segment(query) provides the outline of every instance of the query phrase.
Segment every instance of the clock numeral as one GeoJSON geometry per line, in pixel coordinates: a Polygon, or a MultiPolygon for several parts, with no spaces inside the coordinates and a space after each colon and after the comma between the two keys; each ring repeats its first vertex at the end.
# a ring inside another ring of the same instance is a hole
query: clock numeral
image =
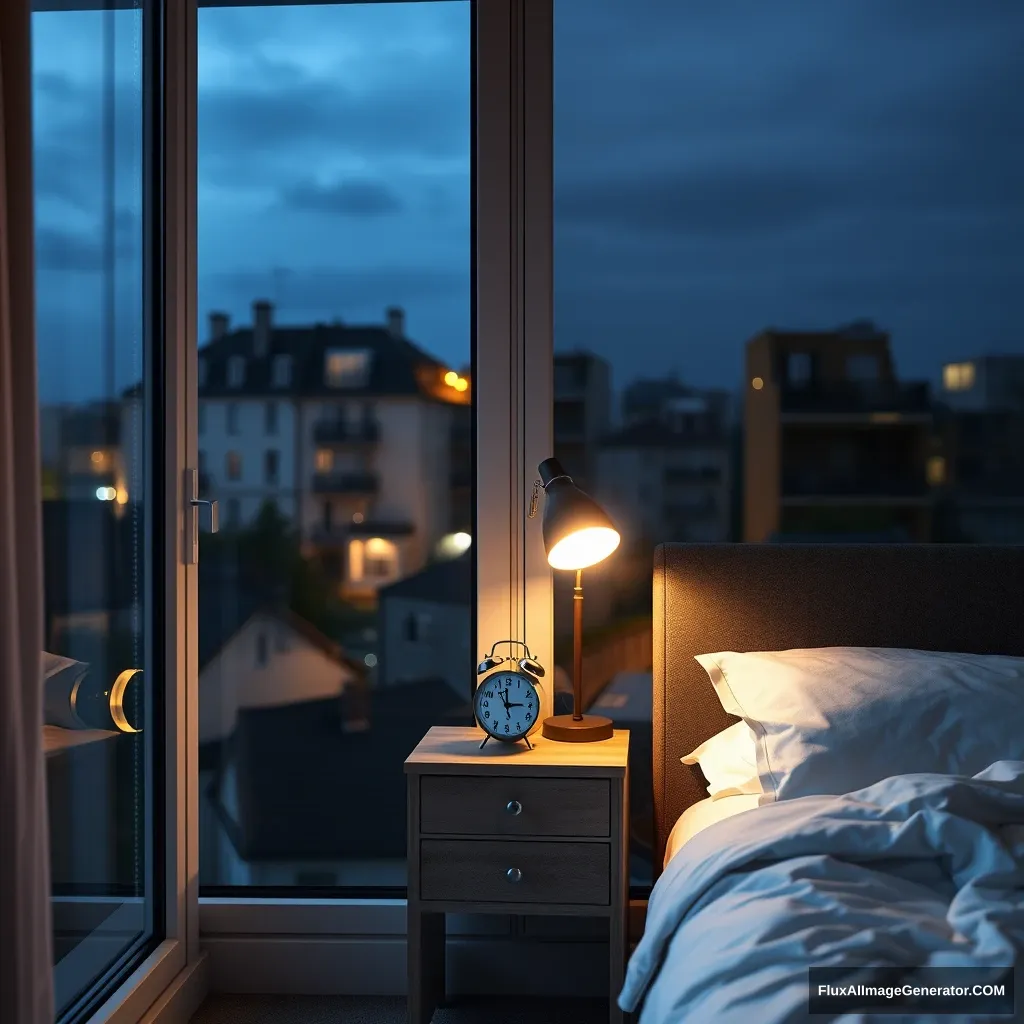
{"type": "Polygon", "coordinates": [[[505,731],[507,734],[510,730],[510,728],[509,724],[506,724],[505,727],[505,731]]]}
{"type": "Polygon", "coordinates": [[[484,717],[485,719],[489,719],[490,715],[489,711],[485,711],[484,713],[484,717]]]}
{"type": "Polygon", "coordinates": [[[525,716],[526,721],[531,721],[532,717],[531,713],[527,712],[525,716]]]}
{"type": "Polygon", "coordinates": [[[483,707],[488,707],[489,705],[489,701],[485,700],[484,699],[481,703],[483,707]]]}
{"type": "Polygon", "coordinates": [[[485,696],[489,698],[493,698],[494,695],[492,691],[488,690],[489,691],[485,691],[485,696]]]}

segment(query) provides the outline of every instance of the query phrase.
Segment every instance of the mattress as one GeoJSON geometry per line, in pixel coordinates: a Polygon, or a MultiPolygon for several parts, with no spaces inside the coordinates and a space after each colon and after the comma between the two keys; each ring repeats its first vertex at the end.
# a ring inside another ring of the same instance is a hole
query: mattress
{"type": "Polygon", "coordinates": [[[667,839],[664,863],[665,867],[673,857],[694,836],[712,824],[758,806],[759,794],[738,794],[730,796],[725,796],[715,800],[709,797],[692,804],[680,816],[673,827],[667,839]]]}

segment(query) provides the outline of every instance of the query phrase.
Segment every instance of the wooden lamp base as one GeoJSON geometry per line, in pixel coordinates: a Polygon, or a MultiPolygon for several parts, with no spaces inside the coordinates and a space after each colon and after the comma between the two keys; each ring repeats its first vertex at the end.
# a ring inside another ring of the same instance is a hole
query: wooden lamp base
{"type": "Polygon", "coordinates": [[[550,716],[543,721],[542,732],[544,738],[561,742],[591,742],[609,739],[613,736],[614,726],[612,720],[602,716],[592,715],[584,715],[578,719],[571,714],[550,716]]]}

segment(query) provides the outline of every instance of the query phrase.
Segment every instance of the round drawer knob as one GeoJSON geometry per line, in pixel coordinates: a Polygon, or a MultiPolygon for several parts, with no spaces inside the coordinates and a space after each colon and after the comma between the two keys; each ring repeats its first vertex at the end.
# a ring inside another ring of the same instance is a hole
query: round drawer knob
{"type": "Polygon", "coordinates": [[[510,800],[507,804],[505,810],[513,816],[517,816],[522,813],[523,808],[521,803],[517,800],[510,800]]]}
{"type": "Polygon", "coordinates": [[[522,873],[520,869],[515,867],[511,867],[506,871],[506,876],[509,881],[513,883],[517,883],[521,881],[522,877],[522,873]]]}

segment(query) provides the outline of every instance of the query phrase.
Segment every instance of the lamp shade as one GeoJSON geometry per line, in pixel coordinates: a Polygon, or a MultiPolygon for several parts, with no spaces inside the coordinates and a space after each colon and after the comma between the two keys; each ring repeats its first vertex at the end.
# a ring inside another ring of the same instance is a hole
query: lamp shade
{"type": "Polygon", "coordinates": [[[609,517],[597,502],[577,487],[557,459],[551,458],[543,461],[538,468],[545,491],[545,500],[542,524],[543,541],[549,564],[556,569],[580,570],[600,562],[618,547],[621,537],[609,517]]]}

